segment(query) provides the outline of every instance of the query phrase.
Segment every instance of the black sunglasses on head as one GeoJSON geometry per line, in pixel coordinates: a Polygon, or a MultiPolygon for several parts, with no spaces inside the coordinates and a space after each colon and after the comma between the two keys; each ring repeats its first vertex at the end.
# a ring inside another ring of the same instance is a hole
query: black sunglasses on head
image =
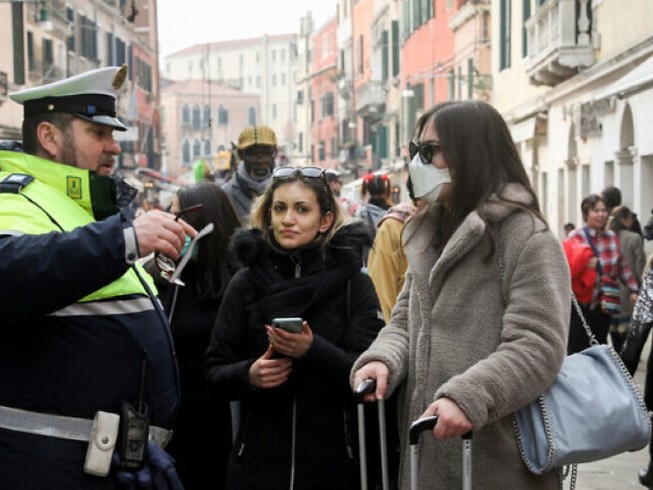
{"type": "Polygon", "coordinates": [[[411,161],[415,156],[419,153],[423,164],[431,164],[436,153],[440,151],[442,147],[439,143],[417,143],[412,140],[409,144],[409,153],[411,161]]]}
{"type": "Polygon", "coordinates": [[[294,178],[299,176],[305,178],[322,178],[326,181],[325,169],[318,167],[278,167],[273,170],[273,180],[294,178]]]}

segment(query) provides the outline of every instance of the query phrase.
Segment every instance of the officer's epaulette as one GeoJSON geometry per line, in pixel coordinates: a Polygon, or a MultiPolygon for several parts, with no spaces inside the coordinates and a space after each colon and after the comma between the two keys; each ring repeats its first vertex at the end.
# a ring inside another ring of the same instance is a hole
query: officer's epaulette
{"type": "Polygon", "coordinates": [[[34,180],[34,177],[30,175],[17,173],[12,173],[3,179],[0,183],[0,193],[9,193],[18,194],[20,190],[34,180]]]}

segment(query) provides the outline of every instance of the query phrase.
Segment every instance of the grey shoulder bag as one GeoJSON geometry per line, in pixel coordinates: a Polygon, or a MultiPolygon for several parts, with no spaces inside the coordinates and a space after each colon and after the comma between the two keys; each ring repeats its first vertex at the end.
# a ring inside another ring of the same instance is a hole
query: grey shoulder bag
{"type": "MultiPolygon", "coordinates": [[[[538,475],[564,466],[601,460],[624,452],[642,449],[650,442],[651,424],[641,392],[635,384],[618,355],[611,346],[598,343],[584,317],[576,298],[572,295],[572,301],[590,341],[590,347],[580,352],[567,356],[554,383],[538,398],[514,413],[514,422],[518,444],[523,461],[531,472],[538,475]]],[[[502,282],[504,273],[502,259],[499,253],[499,265],[502,282]]],[[[572,474],[572,485],[575,479],[572,474]]]]}

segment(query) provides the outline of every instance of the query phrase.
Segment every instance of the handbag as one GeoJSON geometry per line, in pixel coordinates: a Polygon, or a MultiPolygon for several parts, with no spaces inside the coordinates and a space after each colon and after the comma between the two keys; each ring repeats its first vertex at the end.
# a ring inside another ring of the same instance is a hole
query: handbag
{"type": "Polygon", "coordinates": [[[600,307],[602,312],[611,316],[618,315],[621,311],[621,305],[620,288],[617,282],[610,277],[604,274],[599,254],[589,232],[588,227],[584,227],[584,232],[586,236],[588,243],[597,259],[597,272],[599,276],[599,293],[600,307]]]}
{"type": "Polygon", "coordinates": [[[651,424],[642,394],[631,378],[620,358],[611,346],[598,344],[585,319],[576,298],[572,296],[573,303],[581,319],[590,341],[590,347],[580,352],[567,356],[555,381],[540,397],[516,412],[513,419],[519,448],[523,461],[531,472],[538,475],[563,466],[600,460],[628,451],[640,450],[648,444],[651,436],[651,424]]]}

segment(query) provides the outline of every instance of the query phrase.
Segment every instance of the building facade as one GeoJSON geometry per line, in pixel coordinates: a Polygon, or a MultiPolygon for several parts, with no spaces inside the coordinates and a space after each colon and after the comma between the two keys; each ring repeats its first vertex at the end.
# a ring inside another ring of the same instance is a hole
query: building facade
{"type": "Polygon", "coordinates": [[[195,45],[164,57],[162,76],[172,81],[201,80],[212,82],[250,94],[257,94],[260,98],[259,109],[255,115],[256,124],[268,125],[275,131],[282,154],[290,151],[296,142],[297,134],[295,115],[296,98],[297,94],[295,89],[297,58],[297,34],[265,35],[257,38],[218,42],[195,45]]]}
{"type": "Polygon", "coordinates": [[[95,68],[126,63],[129,69],[127,82],[118,99],[118,115],[130,129],[124,134],[116,135],[124,151],[118,159],[118,167],[127,171],[141,165],[157,168],[160,164],[160,129],[158,125],[158,65],[156,17],[156,0],[95,0],[47,0],[38,2],[32,1],[0,3],[1,34],[4,46],[9,46],[0,57],[0,139],[21,139],[22,107],[6,98],[6,93],[52,82],[95,68]]]}
{"type": "Polygon", "coordinates": [[[590,193],[599,193],[607,186],[615,185],[622,190],[624,204],[630,207],[646,222],[653,206],[653,143],[650,137],[653,121],[653,32],[647,19],[653,14],[653,4],[646,0],[633,0],[627,9],[617,0],[559,0],[511,2],[496,0],[492,4],[494,59],[495,106],[505,115],[540,198],[542,207],[552,228],[562,236],[563,223],[583,224],[579,202],[590,193]]]}
{"type": "Polygon", "coordinates": [[[168,174],[178,176],[188,173],[199,160],[205,162],[215,175],[220,175],[232,170],[231,165],[216,157],[218,152],[232,149],[232,145],[236,143],[242,128],[256,123],[256,115],[260,112],[259,96],[224,86],[216,82],[210,82],[203,80],[188,80],[176,82],[166,82],[161,91],[162,126],[165,136],[165,143],[166,170],[168,174]]]}

